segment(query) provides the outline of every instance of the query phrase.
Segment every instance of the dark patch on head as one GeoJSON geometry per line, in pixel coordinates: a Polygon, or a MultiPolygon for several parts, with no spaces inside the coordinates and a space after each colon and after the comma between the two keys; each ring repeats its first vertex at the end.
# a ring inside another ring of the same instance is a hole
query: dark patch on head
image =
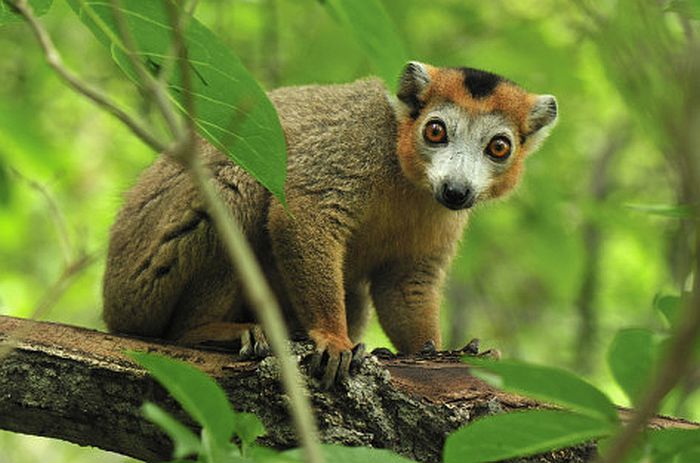
{"type": "Polygon", "coordinates": [[[413,120],[417,119],[425,105],[425,103],[420,100],[416,94],[412,94],[399,97],[402,102],[403,102],[411,108],[410,116],[413,120]]]}
{"type": "Polygon", "coordinates": [[[459,68],[459,69],[464,75],[464,85],[474,99],[480,99],[491,95],[500,82],[507,80],[498,75],[489,72],[467,67],[459,68]]]}

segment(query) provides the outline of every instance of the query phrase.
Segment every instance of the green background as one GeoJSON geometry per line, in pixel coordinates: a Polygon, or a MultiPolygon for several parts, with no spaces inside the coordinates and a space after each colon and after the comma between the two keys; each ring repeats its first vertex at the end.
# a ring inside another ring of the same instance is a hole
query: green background
{"type": "MultiPolygon", "coordinates": [[[[663,333],[667,327],[652,306],[655,295],[679,290],[686,276],[673,271],[689,257],[677,220],[630,209],[629,204],[675,204],[676,178],[650,133],[640,125],[611,82],[596,44],[586,38],[587,19],[569,3],[551,0],[489,2],[386,0],[382,2],[412,58],[436,65],[478,67],[504,75],[534,92],[556,94],[560,107],[560,123],[542,149],[529,159],[521,187],[505,200],[479,207],[474,213],[445,290],[444,337],[449,347],[460,347],[473,337],[481,338],[482,346],[499,348],[505,356],[567,368],[582,374],[623,405],[629,405],[605,366],[606,349],[617,329],[643,327],[663,333]],[[585,325],[595,327],[593,339],[580,339],[585,325]],[[588,302],[589,315],[581,314],[588,302]]],[[[0,163],[45,186],[65,216],[73,252],[81,248],[98,256],[98,260],[79,276],[44,319],[104,330],[100,317],[101,278],[109,230],[124,193],[135,181],[140,171],[154,160],[154,154],[114,119],[65,87],[48,67],[26,24],[14,23],[0,29],[0,163]]],[[[307,0],[202,1],[195,16],[230,45],[265,89],[297,84],[345,82],[377,72],[359,44],[318,2],[307,0]]],[[[63,271],[64,253],[47,201],[24,181],[10,173],[7,188],[0,191],[0,314],[29,317],[45,291],[63,271]]],[[[65,3],[58,1],[43,19],[68,66],[137,112],[151,113],[138,92],[65,3]]],[[[55,441],[0,432],[0,462],[127,461],[122,457],[55,441]]],[[[683,399],[671,397],[663,411],[700,420],[700,397],[696,391],[683,399]]],[[[374,322],[366,337],[370,348],[389,344],[374,322]]],[[[669,28],[681,30],[681,23],[669,17],[669,28]]]]}

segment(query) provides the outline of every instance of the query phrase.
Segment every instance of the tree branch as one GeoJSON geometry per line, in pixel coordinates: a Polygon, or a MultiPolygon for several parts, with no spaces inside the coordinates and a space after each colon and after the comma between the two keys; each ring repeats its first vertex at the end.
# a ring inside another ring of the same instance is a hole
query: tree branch
{"type": "MultiPolygon", "coordinates": [[[[195,429],[194,424],[160,386],[123,352],[129,350],[156,352],[188,362],[215,378],[227,393],[235,409],[252,412],[262,419],[268,431],[259,443],[280,449],[298,446],[293,423],[288,414],[284,389],[280,386],[278,361],[272,356],[260,362],[236,362],[234,356],[224,352],[193,349],[159,342],[119,336],[63,325],[0,316],[0,346],[8,344],[8,334],[20,330],[28,333],[24,339],[13,342],[15,349],[0,365],[0,428],[18,432],[59,438],[83,445],[90,445],[148,461],[171,458],[171,443],[156,427],[141,416],[140,407],[144,400],[155,402],[195,429]]],[[[434,360],[418,357],[377,361],[374,357],[366,360],[357,375],[330,392],[320,391],[316,380],[308,378],[310,397],[318,416],[321,436],[326,443],[387,448],[422,462],[439,461],[446,436],[461,425],[485,415],[542,406],[535,401],[500,391],[471,376],[467,365],[455,360],[459,356],[444,354],[434,360]]],[[[596,446],[589,444],[521,460],[533,462],[585,462],[593,456],[596,446]]],[[[655,427],[699,428],[697,424],[678,419],[656,418],[650,423],[655,427]]],[[[314,348],[309,344],[292,344],[294,353],[302,357],[302,365],[314,348]]],[[[621,410],[623,420],[630,414],[621,410]]]]}

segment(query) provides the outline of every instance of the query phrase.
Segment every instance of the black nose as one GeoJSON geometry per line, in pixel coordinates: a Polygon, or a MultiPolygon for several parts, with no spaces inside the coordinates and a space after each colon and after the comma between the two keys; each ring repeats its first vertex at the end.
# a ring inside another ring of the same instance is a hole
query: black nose
{"type": "Polygon", "coordinates": [[[444,183],[442,189],[441,193],[438,198],[439,201],[448,208],[456,210],[470,207],[473,205],[475,197],[471,188],[467,186],[448,183],[444,183]]]}

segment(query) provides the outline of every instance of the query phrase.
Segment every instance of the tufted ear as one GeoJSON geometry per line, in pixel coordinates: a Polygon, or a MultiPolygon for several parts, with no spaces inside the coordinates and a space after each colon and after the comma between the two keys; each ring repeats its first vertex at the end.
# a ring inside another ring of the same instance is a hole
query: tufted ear
{"type": "Polygon", "coordinates": [[[431,80],[426,65],[416,61],[411,61],[405,66],[399,81],[399,85],[397,95],[398,99],[408,107],[411,117],[415,119],[425,104],[420,99],[420,94],[429,84],[431,80]]]}
{"type": "Polygon", "coordinates": [[[528,144],[531,145],[532,149],[536,149],[548,135],[558,120],[558,106],[556,98],[551,95],[540,95],[536,97],[535,102],[530,110],[527,122],[528,131],[526,135],[528,144]]]}

